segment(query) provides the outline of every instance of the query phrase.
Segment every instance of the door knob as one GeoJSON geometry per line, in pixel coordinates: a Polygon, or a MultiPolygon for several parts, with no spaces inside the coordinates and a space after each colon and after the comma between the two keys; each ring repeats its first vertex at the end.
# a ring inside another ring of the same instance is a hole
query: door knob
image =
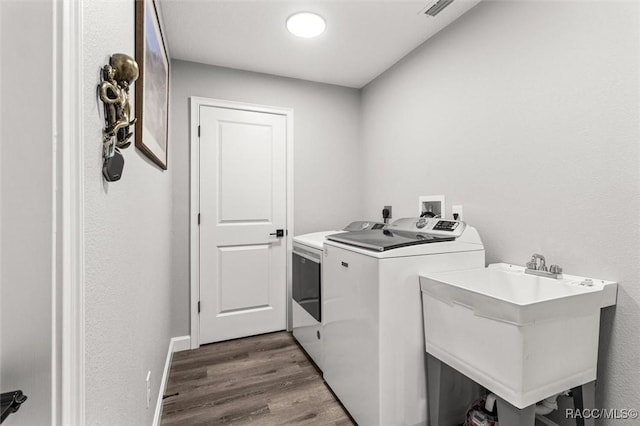
{"type": "Polygon", "coordinates": [[[268,235],[273,236],[280,238],[284,236],[284,230],[282,229],[277,229],[275,233],[271,233],[268,235]]]}

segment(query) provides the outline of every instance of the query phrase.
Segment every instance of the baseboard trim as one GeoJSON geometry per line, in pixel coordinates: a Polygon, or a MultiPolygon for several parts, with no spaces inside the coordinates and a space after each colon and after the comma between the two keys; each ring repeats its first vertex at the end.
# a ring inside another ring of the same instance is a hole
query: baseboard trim
{"type": "Polygon", "coordinates": [[[170,339],[169,345],[159,391],[154,415],[153,426],[160,426],[161,421],[163,397],[164,396],[168,379],[173,353],[190,349],[191,341],[190,336],[178,336],[170,339]]]}
{"type": "Polygon", "coordinates": [[[191,347],[191,337],[188,335],[183,336],[175,337],[171,339],[173,343],[173,352],[178,352],[186,350],[189,350],[191,347]]]}

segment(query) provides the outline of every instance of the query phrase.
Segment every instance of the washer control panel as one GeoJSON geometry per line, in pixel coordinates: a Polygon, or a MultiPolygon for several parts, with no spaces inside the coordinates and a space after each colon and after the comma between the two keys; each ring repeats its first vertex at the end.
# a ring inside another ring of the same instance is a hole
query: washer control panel
{"type": "Polygon", "coordinates": [[[463,232],[466,226],[463,221],[435,218],[403,218],[397,220],[392,223],[385,226],[385,229],[392,231],[415,232],[425,233],[435,235],[459,237],[463,232]]]}
{"type": "Polygon", "coordinates": [[[460,225],[460,222],[456,221],[442,220],[440,220],[434,224],[433,230],[436,231],[454,232],[456,228],[460,225]]]}

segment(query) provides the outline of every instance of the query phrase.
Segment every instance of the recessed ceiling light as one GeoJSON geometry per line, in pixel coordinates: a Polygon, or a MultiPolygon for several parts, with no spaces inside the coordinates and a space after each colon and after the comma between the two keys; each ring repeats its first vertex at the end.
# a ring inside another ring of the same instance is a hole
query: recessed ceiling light
{"type": "Polygon", "coordinates": [[[289,32],[297,37],[308,38],[316,37],[324,32],[326,28],[325,20],[320,16],[314,13],[306,12],[300,12],[289,17],[286,22],[286,25],[289,32]]]}

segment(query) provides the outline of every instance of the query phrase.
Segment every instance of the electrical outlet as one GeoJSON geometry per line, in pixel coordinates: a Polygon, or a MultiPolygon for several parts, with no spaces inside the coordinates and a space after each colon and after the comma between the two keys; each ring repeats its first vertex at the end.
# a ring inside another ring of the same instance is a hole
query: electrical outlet
{"type": "Polygon", "coordinates": [[[383,210],[385,209],[388,210],[388,215],[387,219],[391,219],[392,217],[392,206],[385,206],[384,205],[383,210]]]}
{"type": "Polygon", "coordinates": [[[457,220],[463,220],[463,206],[461,205],[453,205],[452,208],[452,217],[457,220]]]}
{"type": "Polygon", "coordinates": [[[151,371],[149,370],[146,377],[146,393],[147,409],[149,409],[150,408],[151,392],[150,380],[151,376],[151,371]]]}

